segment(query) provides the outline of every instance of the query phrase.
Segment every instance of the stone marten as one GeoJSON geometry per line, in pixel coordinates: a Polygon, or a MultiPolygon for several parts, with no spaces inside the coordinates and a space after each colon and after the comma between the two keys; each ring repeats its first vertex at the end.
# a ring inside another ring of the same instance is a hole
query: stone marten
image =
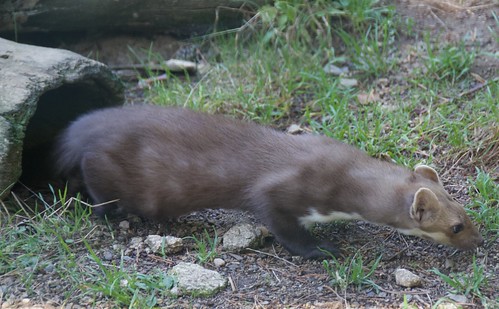
{"type": "Polygon", "coordinates": [[[370,157],[360,150],[331,138],[315,135],[290,135],[249,122],[240,121],[218,115],[211,115],[180,108],[149,106],[130,106],[98,110],[83,116],[70,125],[58,139],[55,155],[57,172],[72,185],[87,193],[91,200],[98,204],[118,199],[114,204],[97,207],[94,211],[103,216],[114,207],[147,218],[163,220],[206,208],[233,208],[250,211],[273,233],[276,238],[290,253],[308,258],[319,258],[327,255],[320,249],[339,255],[338,248],[332,241],[315,239],[305,228],[316,222],[327,222],[339,219],[356,219],[393,227],[402,233],[421,237],[462,249],[473,249],[482,244],[483,239],[461,205],[446,192],[434,169],[423,165],[416,167],[414,171],[370,157]]]}

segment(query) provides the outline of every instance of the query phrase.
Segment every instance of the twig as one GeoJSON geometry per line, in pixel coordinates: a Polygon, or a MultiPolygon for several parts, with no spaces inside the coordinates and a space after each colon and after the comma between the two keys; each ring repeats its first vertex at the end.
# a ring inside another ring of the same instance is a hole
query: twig
{"type": "Polygon", "coordinates": [[[187,104],[193,94],[194,90],[200,85],[202,81],[210,75],[213,70],[214,69],[210,69],[195,85],[191,90],[189,93],[189,94],[185,101],[183,106],[185,107],[188,106],[187,104]]]}
{"type": "Polygon", "coordinates": [[[462,154],[450,168],[446,169],[445,170],[440,176],[441,177],[445,176],[456,167],[459,163],[467,154],[467,152],[466,152],[462,154]]]}
{"type": "Polygon", "coordinates": [[[299,267],[299,266],[287,260],[276,255],[265,252],[258,250],[250,248],[246,248],[246,250],[248,250],[257,253],[263,254],[268,256],[271,257],[275,258],[284,262],[290,265],[295,267],[299,267]]]}
{"type": "Polygon", "coordinates": [[[401,295],[406,294],[419,295],[423,295],[431,293],[428,291],[393,291],[385,289],[379,286],[377,286],[378,289],[384,292],[392,294],[401,295]]]}
{"type": "Polygon", "coordinates": [[[26,217],[33,226],[35,223],[33,218],[28,212],[22,203],[14,192],[11,192],[11,194],[14,198],[14,199],[18,205],[19,205],[26,216],[26,217]]]}
{"type": "Polygon", "coordinates": [[[75,244],[81,243],[91,235],[98,227],[99,226],[94,226],[88,233],[79,240],[74,242],[76,243],[75,244]]]}
{"type": "Polygon", "coordinates": [[[165,67],[158,64],[130,64],[128,65],[112,65],[108,67],[112,70],[142,70],[146,71],[148,69],[154,71],[165,71],[165,67]]]}
{"type": "Polygon", "coordinates": [[[280,285],[281,281],[276,273],[274,269],[271,269],[271,271],[274,276],[280,285]]]}
{"type": "MultiPolygon", "coordinates": [[[[436,93],[436,97],[438,97],[441,101],[442,99],[443,103],[446,103],[452,100],[441,96],[437,94],[436,93]]],[[[428,91],[428,88],[423,85],[419,83],[418,82],[417,86],[426,91],[428,91]]]]}
{"type": "Polygon", "coordinates": [[[119,201],[119,199],[116,199],[108,201],[102,203],[96,204],[91,205],[91,204],[85,202],[80,200],[80,203],[84,204],[84,205],[89,207],[92,208],[103,206],[109,204],[114,203],[119,201]]]}
{"type": "Polygon", "coordinates": [[[434,18],[447,30],[449,30],[449,29],[445,23],[433,12],[432,8],[429,8],[429,11],[434,18]]]}
{"type": "Polygon", "coordinates": [[[343,301],[345,305],[345,308],[348,308],[349,307],[346,299],[346,294],[345,297],[340,296],[336,290],[331,287],[327,285],[324,285],[325,288],[329,290],[329,291],[334,293],[339,299],[341,299],[342,303],[343,301]]]}
{"type": "Polygon", "coordinates": [[[472,88],[466,91],[464,91],[457,96],[460,98],[466,96],[475,92],[483,88],[489,84],[486,82],[484,83],[479,84],[472,88]]]}
{"type": "Polygon", "coordinates": [[[391,261],[395,259],[396,258],[397,258],[402,254],[410,248],[408,247],[406,247],[404,248],[391,256],[384,260],[385,261],[391,261]]]}
{"type": "Polygon", "coordinates": [[[234,293],[235,291],[236,293],[237,289],[235,285],[231,276],[229,275],[228,279],[231,287],[231,289],[234,293]]]}
{"type": "Polygon", "coordinates": [[[3,202],[4,201],[0,201],[0,203],[2,206],[2,207],[7,215],[8,217],[10,214],[6,206],[3,202]]]}

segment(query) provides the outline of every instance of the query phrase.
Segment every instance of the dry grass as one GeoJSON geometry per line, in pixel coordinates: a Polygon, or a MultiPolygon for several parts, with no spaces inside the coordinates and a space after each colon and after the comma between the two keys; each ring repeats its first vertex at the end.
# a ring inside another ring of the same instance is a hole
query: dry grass
{"type": "Polygon", "coordinates": [[[455,165],[459,162],[469,167],[484,167],[486,171],[490,174],[493,179],[499,179],[499,123],[494,123],[488,127],[476,127],[471,138],[471,143],[476,146],[467,149],[463,149],[455,154],[455,165]]]}
{"type": "Polygon", "coordinates": [[[466,153],[469,158],[469,162],[474,165],[483,165],[490,168],[491,172],[495,173],[495,176],[499,176],[499,123],[495,123],[486,129],[480,128],[476,129],[474,133],[473,140],[474,144],[478,145],[476,148],[467,150],[466,153]]]}
{"type": "Polygon", "coordinates": [[[454,13],[462,11],[471,11],[495,7],[499,7],[499,0],[490,0],[486,1],[480,0],[408,0],[412,5],[420,7],[427,7],[432,9],[436,9],[445,12],[450,13],[454,13]]]}

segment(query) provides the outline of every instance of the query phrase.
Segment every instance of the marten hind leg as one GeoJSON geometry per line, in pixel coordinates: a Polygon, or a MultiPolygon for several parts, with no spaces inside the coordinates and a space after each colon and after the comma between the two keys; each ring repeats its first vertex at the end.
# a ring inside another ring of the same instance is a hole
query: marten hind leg
{"type": "MultiPolygon", "coordinates": [[[[82,179],[87,193],[95,206],[92,209],[93,213],[101,217],[108,216],[114,217],[123,215],[119,209],[116,200],[118,199],[118,195],[113,187],[110,187],[108,179],[113,176],[112,169],[113,162],[105,156],[100,156],[93,153],[89,153],[84,155],[81,162],[81,167],[82,179]]],[[[119,184],[114,183],[116,187],[119,184]]]]}

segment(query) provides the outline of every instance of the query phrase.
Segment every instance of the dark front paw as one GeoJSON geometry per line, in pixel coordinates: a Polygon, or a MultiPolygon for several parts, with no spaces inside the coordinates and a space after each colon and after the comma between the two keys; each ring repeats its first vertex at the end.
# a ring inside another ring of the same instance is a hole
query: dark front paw
{"type": "Polygon", "coordinates": [[[287,247],[289,252],[294,255],[299,255],[306,259],[318,259],[316,260],[327,259],[333,257],[339,257],[342,255],[341,252],[335,244],[331,242],[327,241],[321,241],[320,243],[305,247],[297,248],[298,247],[291,248],[287,247]]]}
{"type": "Polygon", "coordinates": [[[324,257],[328,257],[329,258],[333,256],[333,257],[337,258],[341,256],[342,256],[342,254],[338,246],[334,243],[329,241],[324,240],[323,239],[318,246],[320,252],[324,253],[324,257]]]}
{"type": "Polygon", "coordinates": [[[337,258],[341,256],[341,252],[335,244],[331,242],[327,241],[321,241],[318,245],[313,248],[305,253],[302,257],[309,259],[325,259],[333,257],[337,258]]]}

